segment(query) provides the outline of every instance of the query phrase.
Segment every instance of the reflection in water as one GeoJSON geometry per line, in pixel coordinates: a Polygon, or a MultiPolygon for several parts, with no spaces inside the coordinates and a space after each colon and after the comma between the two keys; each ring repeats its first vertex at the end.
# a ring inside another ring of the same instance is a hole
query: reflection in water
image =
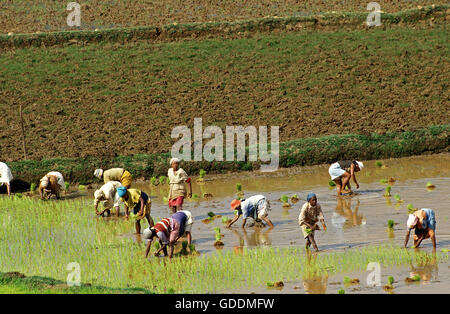
{"type": "Polygon", "coordinates": [[[433,281],[438,279],[438,265],[435,252],[433,252],[431,260],[420,262],[415,267],[411,262],[411,265],[410,278],[414,278],[413,277],[418,275],[424,283],[428,283],[430,280],[434,280],[433,281]]]}
{"type": "MultiPolygon", "coordinates": [[[[303,278],[303,282],[304,290],[306,294],[325,294],[327,289],[328,277],[328,273],[321,275],[309,275],[305,271],[306,275],[303,278]]],[[[310,266],[314,266],[317,261],[318,253],[307,250],[307,263],[306,267],[310,266]]]]}
{"type": "Polygon", "coordinates": [[[136,243],[140,245],[141,243],[142,245],[142,241],[141,234],[135,234],[136,243]]]}
{"type": "Polygon", "coordinates": [[[271,231],[270,229],[256,227],[249,230],[245,228],[241,228],[240,230],[232,229],[231,230],[236,237],[238,238],[241,248],[245,246],[256,246],[271,245],[272,243],[271,239],[270,239],[269,235],[271,231]]]}
{"type": "Polygon", "coordinates": [[[385,196],[386,204],[388,207],[392,207],[392,202],[390,197],[385,196]]]}
{"type": "MultiPolygon", "coordinates": [[[[327,289],[328,277],[328,273],[321,275],[310,275],[306,270],[303,278],[303,282],[304,290],[306,294],[325,294],[327,289]]],[[[306,269],[310,266],[314,267],[318,257],[318,253],[307,250],[306,252],[307,256],[307,260],[306,269]]]]}
{"type": "Polygon", "coordinates": [[[328,274],[311,278],[304,278],[303,283],[304,289],[306,294],[325,294],[327,289],[328,278],[328,274]]]}
{"type": "Polygon", "coordinates": [[[388,228],[387,231],[388,235],[388,239],[390,240],[394,240],[395,236],[394,231],[392,228],[388,228]]]}
{"type": "MultiPolygon", "coordinates": [[[[304,243],[298,224],[298,214],[308,191],[316,191],[326,218],[332,225],[327,232],[321,232],[318,237],[319,245],[327,247],[333,250],[355,244],[356,239],[364,240],[362,245],[385,240],[394,236],[394,232],[386,230],[386,220],[395,218],[403,212],[393,210],[397,207],[402,211],[408,202],[418,207],[430,207],[444,214],[439,221],[441,230],[448,230],[450,226],[445,206],[449,202],[448,193],[444,187],[450,185],[450,154],[384,160],[388,168],[377,168],[374,162],[368,162],[358,177],[361,188],[355,196],[336,198],[334,189],[329,190],[327,182],[329,181],[328,165],[284,169],[271,173],[251,172],[214,175],[208,174],[203,183],[196,182],[194,173],[193,191],[198,197],[185,199],[185,209],[191,211],[196,219],[194,223],[194,238],[199,252],[213,252],[213,227],[223,228],[225,249],[252,247],[262,245],[285,246],[295,246],[304,243]],[[225,229],[219,218],[205,225],[200,221],[205,218],[210,211],[231,219],[234,213],[230,209],[230,201],[236,197],[236,183],[241,183],[246,197],[257,194],[264,194],[270,200],[273,208],[268,217],[274,222],[276,232],[269,233],[267,228],[248,228],[244,231],[239,228],[225,229]],[[380,180],[391,177],[396,179],[392,194],[399,193],[406,202],[398,203],[393,197],[383,198],[383,191],[387,185],[380,184],[380,180]],[[283,194],[290,196],[296,193],[301,200],[290,208],[285,208],[279,200],[283,194]],[[437,186],[430,192],[425,188],[428,180],[437,186]],[[366,219],[371,223],[367,228],[354,227],[365,224],[366,219]],[[212,198],[205,195],[212,194],[212,198]]],[[[133,187],[141,189],[150,195],[152,202],[151,215],[155,221],[171,216],[167,204],[168,184],[152,185],[147,182],[133,182],[133,187]]],[[[107,217],[97,219],[106,223],[97,225],[105,230],[103,238],[113,234],[138,242],[134,234],[134,226],[131,220],[123,220],[123,206],[121,218],[107,217]]],[[[92,194],[99,185],[91,185],[95,188],[81,192],[72,190],[73,197],[81,198],[80,203],[92,208],[91,217],[95,217],[92,204],[92,194]]],[[[401,242],[398,238],[393,240],[395,245],[401,242]]],[[[51,206],[54,202],[47,203],[51,206]]]]}
{"type": "Polygon", "coordinates": [[[360,214],[358,214],[360,203],[359,199],[356,200],[356,204],[352,212],[352,198],[347,198],[337,197],[337,203],[335,212],[332,218],[332,223],[336,228],[341,229],[349,228],[366,223],[365,218],[360,214]]]}

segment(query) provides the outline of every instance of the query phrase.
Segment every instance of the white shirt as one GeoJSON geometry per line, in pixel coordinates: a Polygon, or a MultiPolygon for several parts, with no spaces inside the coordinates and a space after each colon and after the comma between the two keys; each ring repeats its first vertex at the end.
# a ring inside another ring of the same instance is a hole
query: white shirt
{"type": "Polygon", "coordinates": [[[106,183],[99,189],[102,193],[100,198],[95,198],[94,205],[97,205],[99,201],[104,201],[104,206],[108,206],[118,207],[120,204],[120,198],[117,192],[117,188],[122,185],[120,184],[122,183],[115,181],[110,181],[106,183]]]}
{"type": "Polygon", "coordinates": [[[57,178],[57,182],[60,187],[64,190],[66,189],[64,180],[63,176],[60,172],[54,171],[47,173],[47,175],[52,175],[56,177],[57,178]]]}
{"type": "Polygon", "coordinates": [[[4,163],[2,162],[0,162],[0,185],[2,185],[5,183],[10,184],[13,178],[10,168],[4,163]]]}
{"type": "Polygon", "coordinates": [[[188,176],[186,172],[181,168],[178,169],[176,173],[174,173],[173,168],[169,168],[168,173],[169,182],[170,186],[169,195],[169,200],[174,199],[180,196],[186,197],[186,190],[184,182],[188,179],[188,176]]]}

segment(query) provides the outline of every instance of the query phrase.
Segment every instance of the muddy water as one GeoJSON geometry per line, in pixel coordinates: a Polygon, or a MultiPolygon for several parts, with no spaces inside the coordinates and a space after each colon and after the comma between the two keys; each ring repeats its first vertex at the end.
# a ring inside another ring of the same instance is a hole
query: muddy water
{"type": "MultiPolygon", "coordinates": [[[[278,246],[303,245],[304,241],[297,223],[300,208],[305,201],[301,200],[289,208],[284,208],[279,200],[283,194],[290,196],[296,193],[302,200],[310,190],[316,193],[324,213],[328,230],[316,232],[316,240],[321,250],[335,250],[381,243],[389,241],[400,245],[404,238],[407,215],[406,205],[410,203],[419,208],[428,207],[435,210],[437,221],[437,237],[439,248],[450,247],[450,154],[435,155],[384,160],[385,167],[380,168],[375,165],[375,161],[365,161],[365,168],[356,176],[361,186],[356,195],[337,198],[335,189],[328,188],[328,165],[285,169],[272,173],[244,173],[210,176],[206,176],[207,181],[202,184],[193,183],[193,193],[200,195],[199,200],[190,200],[186,202],[184,208],[192,212],[196,220],[193,231],[196,247],[203,253],[214,251],[214,227],[221,227],[223,235],[224,249],[267,245],[278,246]],[[261,193],[269,199],[272,208],[269,217],[275,225],[274,229],[252,227],[241,229],[241,219],[230,230],[226,229],[219,218],[208,224],[202,222],[210,211],[231,219],[234,214],[229,208],[231,200],[236,197],[236,183],[242,184],[245,197],[261,193]],[[386,184],[381,184],[380,179],[392,177],[396,180],[392,185],[391,195],[398,193],[404,202],[399,203],[392,197],[387,199],[383,195],[386,184]],[[389,219],[394,220],[397,224],[392,232],[388,232],[386,226],[389,219]],[[425,188],[428,180],[437,187],[432,190],[425,188]],[[206,193],[212,194],[212,199],[205,199],[201,196],[206,193]]],[[[148,184],[141,183],[136,186],[151,194],[153,203],[152,208],[152,216],[162,218],[168,216],[168,210],[162,199],[168,193],[166,188],[152,187],[148,184]]],[[[430,248],[431,243],[427,241],[422,244],[425,249],[430,248]]]]}
{"type": "Polygon", "coordinates": [[[284,282],[284,286],[279,288],[257,287],[251,290],[231,291],[234,293],[266,293],[270,294],[283,293],[290,293],[322,294],[327,293],[336,294],[340,289],[344,289],[346,294],[371,293],[384,293],[395,294],[418,293],[422,294],[449,293],[450,289],[450,266],[446,263],[439,263],[431,262],[427,264],[413,264],[398,268],[385,269],[381,269],[380,285],[368,284],[368,277],[371,272],[355,272],[330,276],[326,275],[319,277],[310,278],[300,281],[284,282]],[[393,289],[386,288],[389,275],[394,277],[393,289]],[[420,275],[420,281],[409,282],[404,279],[411,278],[417,275],[420,275]],[[353,280],[358,278],[359,282],[349,283],[344,283],[344,277],[348,277],[353,280]]]}
{"type": "MultiPolygon", "coordinates": [[[[337,197],[335,188],[329,188],[328,165],[282,169],[273,173],[249,172],[218,175],[206,175],[206,182],[196,184],[194,176],[193,193],[200,195],[198,199],[189,199],[185,202],[184,209],[191,211],[196,219],[192,230],[194,243],[202,255],[216,251],[214,244],[214,227],[219,226],[223,234],[224,250],[239,250],[244,247],[250,247],[270,245],[279,247],[296,246],[303,246],[304,242],[297,221],[300,209],[308,192],[312,191],[316,193],[323,210],[328,230],[315,232],[319,249],[328,252],[389,242],[399,245],[403,244],[406,228],[407,204],[410,203],[419,208],[429,207],[435,210],[437,222],[437,236],[438,250],[450,247],[450,154],[433,155],[384,160],[385,167],[380,168],[375,165],[375,161],[365,161],[365,167],[357,176],[360,187],[353,196],[337,197]],[[236,183],[242,183],[244,198],[256,194],[265,194],[272,206],[269,217],[275,225],[274,229],[251,227],[241,229],[241,219],[230,229],[226,229],[219,218],[207,224],[202,222],[210,211],[231,219],[234,214],[229,208],[231,200],[236,197],[236,183]],[[397,202],[394,197],[388,198],[383,197],[386,184],[381,184],[380,179],[394,177],[391,194],[399,194],[404,202],[397,202]],[[289,208],[284,208],[279,200],[283,194],[290,196],[297,194],[300,200],[289,208]],[[396,224],[393,231],[387,231],[387,222],[391,218],[396,224]],[[432,182],[436,187],[432,189],[426,189],[427,182],[432,182]],[[211,194],[211,198],[204,198],[203,194],[211,194]]],[[[382,270],[382,284],[386,284],[388,275],[396,278],[394,293],[415,292],[429,292],[448,293],[450,289],[450,270],[447,262],[436,265],[412,265],[396,269],[382,270]],[[424,279],[419,283],[406,283],[404,279],[417,271],[424,279]]],[[[257,293],[335,293],[342,287],[349,293],[370,293],[385,292],[382,287],[368,287],[365,282],[368,273],[357,273],[310,279],[303,282],[286,282],[283,289],[261,287],[251,290],[257,293]],[[344,276],[360,279],[361,284],[345,286],[342,281],[344,276]]],[[[169,210],[163,199],[168,193],[167,187],[155,187],[143,182],[133,184],[152,196],[152,215],[155,220],[169,216],[169,210]]],[[[71,193],[65,198],[75,198],[82,197],[91,200],[93,189],[88,191],[71,193]]],[[[134,226],[131,222],[129,232],[120,236],[141,240],[133,234],[134,226]]],[[[420,250],[431,251],[431,242],[425,239],[420,250]]],[[[115,219],[104,218],[105,223],[114,223],[115,219]]],[[[252,292],[247,290],[231,292],[252,292]]]]}
{"type": "MultiPolygon", "coordinates": [[[[385,167],[380,168],[375,165],[375,161],[366,161],[363,171],[357,174],[360,187],[353,196],[337,197],[335,188],[329,188],[328,165],[282,169],[272,173],[248,172],[217,175],[206,175],[205,182],[199,184],[193,177],[193,193],[201,196],[196,199],[186,199],[184,209],[191,211],[195,218],[193,236],[196,247],[202,254],[217,250],[213,247],[214,237],[214,227],[220,227],[223,235],[224,249],[233,249],[269,245],[282,247],[304,245],[304,241],[297,223],[299,212],[307,193],[311,191],[316,193],[323,210],[328,230],[316,232],[316,240],[321,250],[329,251],[389,242],[401,245],[404,238],[407,215],[406,205],[410,203],[419,208],[429,207],[435,210],[437,222],[437,241],[440,248],[450,248],[450,154],[440,154],[428,156],[422,156],[384,160],[385,167]],[[230,219],[235,215],[229,208],[231,202],[236,196],[236,183],[241,183],[245,197],[257,194],[265,194],[272,206],[269,217],[275,225],[274,229],[251,227],[241,229],[241,219],[230,229],[226,229],[219,218],[207,224],[202,222],[210,211],[230,219]],[[386,184],[381,184],[380,179],[394,177],[391,194],[399,194],[404,202],[397,202],[393,197],[387,198],[383,196],[386,184]],[[290,201],[291,207],[285,208],[279,200],[283,194],[290,196],[297,194],[300,200],[295,204],[290,201]],[[387,231],[387,222],[391,218],[396,224],[393,231],[387,231]],[[432,182],[436,187],[432,189],[426,189],[427,182],[432,182]],[[213,197],[204,198],[203,194],[209,194],[213,197]]],[[[155,220],[169,216],[169,209],[162,199],[168,195],[168,187],[153,186],[146,182],[137,182],[132,185],[150,194],[152,199],[152,215],[155,220]]],[[[64,198],[83,198],[92,199],[93,189],[82,192],[72,192],[64,198]]],[[[133,237],[134,226],[130,223],[130,232],[124,237],[133,237]]],[[[432,246],[426,239],[422,245],[426,250],[432,246]]],[[[112,223],[115,219],[103,218],[112,223]]]]}

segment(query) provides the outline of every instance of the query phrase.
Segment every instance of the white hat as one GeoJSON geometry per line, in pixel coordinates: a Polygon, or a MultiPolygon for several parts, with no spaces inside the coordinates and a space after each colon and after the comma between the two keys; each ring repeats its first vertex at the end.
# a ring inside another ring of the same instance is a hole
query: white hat
{"type": "Polygon", "coordinates": [[[101,169],[96,169],[94,172],[94,176],[99,177],[97,178],[101,178],[103,174],[103,170],[101,169]]]}
{"type": "Polygon", "coordinates": [[[358,161],[356,161],[357,164],[360,170],[362,170],[362,169],[364,166],[362,162],[358,161]]]}
{"type": "Polygon", "coordinates": [[[171,166],[173,163],[180,163],[180,159],[179,159],[175,157],[173,158],[171,158],[170,163],[171,166]]]}
{"type": "Polygon", "coordinates": [[[407,222],[407,227],[411,229],[415,227],[418,221],[418,217],[417,216],[413,214],[409,214],[409,216],[407,222]]]}
{"type": "Polygon", "coordinates": [[[153,236],[153,230],[149,227],[143,230],[143,235],[141,236],[145,239],[146,239],[150,240],[153,236]]]}

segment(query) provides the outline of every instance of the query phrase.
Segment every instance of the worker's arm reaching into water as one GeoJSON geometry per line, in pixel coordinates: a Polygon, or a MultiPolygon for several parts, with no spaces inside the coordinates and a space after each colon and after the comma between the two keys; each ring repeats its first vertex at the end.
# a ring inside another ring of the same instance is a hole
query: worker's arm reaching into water
{"type": "Polygon", "coordinates": [[[262,220],[272,229],[274,226],[270,219],[268,217],[268,212],[271,210],[269,202],[266,199],[264,195],[256,195],[247,199],[239,200],[233,200],[231,203],[231,209],[236,211],[236,215],[231,222],[227,223],[227,228],[231,227],[240,217],[242,214],[243,218],[242,228],[245,228],[247,218],[252,217],[255,221],[262,220]]]}
{"type": "MultiPolygon", "coordinates": [[[[357,181],[355,173],[355,167],[358,167],[354,164],[356,163],[352,163],[350,169],[350,173],[353,180],[355,184],[357,189],[359,189],[359,183],[357,181]]],[[[349,187],[350,192],[351,190],[349,183],[348,181],[347,184],[349,187]]],[[[359,172],[359,167],[358,170],[359,172]]]]}
{"type": "Polygon", "coordinates": [[[167,247],[168,243],[166,237],[164,242],[160,237],[165,235],[163,233],[159,232],[153,227],[149,227],[144,230],[143,234],[143,238],[148,240],[145,253],[145,257],[147,258],[150,252],[152,243],[155,236],[158,241],[159,241],[160,247],[154,254],[154,256],[159,256],[160,252],[163,251],[166,257],[168,255],[167,252],[167,247]]]}
{"type": "Polygon", "coordinates": [[[420,210],[416,210],[414,213],[409,215],[407,223],[407,230],[405,238],[404,247],[406,248],[408,244],[411,230],[414,230],[414,243],[413,248],[418,248],[424,239],[430,238],[434,249],[436,248],[436,238],[435,231],[436,225],[435,214],[432,209],[425,208],[420,210]]]}
{"type": "Polygon", "coordinates": [[[408,242],[409,242],[410,234],[411,229],[407,228],[406,236],[405,239],[404,243],[404,247],[407,248],[408,242]]]}
{"type": "Polygon", "coordinates": [[[139,216],[142,216],[144,212],[145,201],[144,200],[142,196],[139,199],[140,205],[140,209],[138,213],[139,216]]]}
{"type": "MultiPolygon", "coordinates": [[[[160,252],[163,251],[165,256],[167,256],[168,255],[167,250],[167,248],[168,244],[161,244],[161,240],[160,242],[161,246],[154,254],[155,257],[159,256],[160,252]]],[[[173,247],[172,245],[171,255],[169,252],[169,258],[171,258],[173,253],[173,247]]]]}
{"type": "MultiPolygon", "coordinates": [[[[240,214],[236,214],[236,216],[227,224],[227,228],[229,228],[239,219],[241,215],[240,214]]],[[[244,218],[244,222],[245,224],[245,220],[244,218]]]]}
{"type": "Polygon", "coordinates": [[[329,172],[332,181],[336,184],[337,192],[338,196],[346,194],[352,193],[349,182],[352,178],[357,187],[355,188],[359,189],[359,184],[357,181],[355,173],[360,171],[364,166],[362,162],[355,160],[352,161],[348,160],[345,161],[339,161],[332,164],[329,168],[329,172]],[[344,191],[346,187],[348,187],[348,191],[344,191]]]}

